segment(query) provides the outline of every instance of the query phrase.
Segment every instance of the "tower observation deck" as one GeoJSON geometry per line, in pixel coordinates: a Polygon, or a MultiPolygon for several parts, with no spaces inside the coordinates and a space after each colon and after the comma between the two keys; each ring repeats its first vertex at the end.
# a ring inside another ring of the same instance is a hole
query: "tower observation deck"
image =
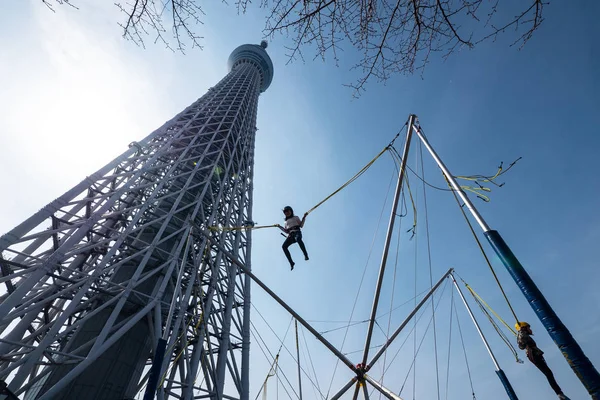
{"type": "Polygon", "coordinates": [[[160,399],[248,399],[249,383],[250,307],[250,279],[224,255],[223,248],[250,268],[251,238],[250,230],[208,231],[214,225],[240,226],[252,220],[253,165],[258,99],[273,80],[273,66],[264,42],[259,45],[244,44],[233,51],[228,61],[229,73],[198,100],[142,140],[130,144],[129,149],[0,238],[0,379],[6,382],[10,391],[24,400],[68,399],[107,400],[140,398],[142,393],[160,399]]]}

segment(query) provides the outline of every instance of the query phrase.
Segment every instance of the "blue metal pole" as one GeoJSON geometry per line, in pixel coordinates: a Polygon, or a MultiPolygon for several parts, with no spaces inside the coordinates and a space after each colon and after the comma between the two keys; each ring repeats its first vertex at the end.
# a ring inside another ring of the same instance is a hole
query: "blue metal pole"
{"type": "Polygon", "coordinates": [[[499,378],[510,400],[519,400],[511,384],[506,376],[504,372],[501,368],[495,356],[492,351],[490,346],[477,321],[471,309],[464,296],[460,287],[455,279],[454,274],[450,274],[451,279],[477,331],[481,338],[483,343],[486,348],[495,367],[495,371],[499,378]]]}
{"type": "Polygon", "coordinates": [[[506,243],[497,231],[491,230],[484,233],[489,242],[500,259],[523,293],[532,308],[562,353],[569,364],[586,388],[594,400],[600,399],[600,375],[566,327],[562,322],[506,243]]]}
{"type": "Polygon", "coordinates": [[[491,245],[523,293],[536,314],[552,338],[575,373],[588,391],[593,400],[600,400],[600,375],[578,344],[544,297],[531,278],[509,248],[497,231],[491,229],[462,189],[453,176],[430,145],[420,128],[414,125],[415,132],[434,159],[456,192],[481,228],[491,245]]]}
{"type": "Polygon", "coordinates": [[[504,387],[507,394],[510,400],[518,400],[517,396],[509,381],[504,372],[502,369],[497,369],[496,373],[504,387]]]}
{"type": "Polygon", "coordinates": [[[154,400],[160,377],[160,372],[162,364],[164,359],[167,342],[164,338],[159,338],[154,357],[150,372],[149,377],[144,396],[144,400],[154,400]]]}

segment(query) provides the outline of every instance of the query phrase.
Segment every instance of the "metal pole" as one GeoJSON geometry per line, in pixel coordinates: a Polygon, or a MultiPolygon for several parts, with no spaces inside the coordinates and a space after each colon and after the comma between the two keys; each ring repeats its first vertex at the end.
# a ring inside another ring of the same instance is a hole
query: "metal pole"
{"type": "Polygon", "coordinates": [[[365,379],[386,397],[391,400],[403,400],[403,399],[391,391],[369,376],[369,375],[365,374],[364,377],[365,379]]]}
{"type": "Polygon", "coordinates": [[[488,352],[488,353],[494,364],[496,369],[499,370],[501,369],[490,347],[488,342],[483,333],[477,321],[460,288],[454,276],[454,274],[450,274],[452,280],[454,285],[458,292],[464,305],[467,310],[470,317],[488,352]]]}
{"type": "Polygon", "coordinates": [[[544,296],[498,232],[490,228],[461,188],[428,142],[426,138],[419,128],[414,126],[414,130],[450,183],[482,229],[486,238],[522,292],[532,308],[570,366],[587,390],[593,400],[600,400],[600,375],[565,325],[554,311],[544,296]]]}
{"type": "Polygon", "coordinates": [[[362,384],[364,398],[365,400],[369,400],[370,398],[368,391],[367,386],[366,384],[362,384]]]}
{"type": "Polygon", "coordinates": [[[337,400],[346,393],[349,389],[357,380],[357,379],[358,378],[354,377],[339,391],[333,396],[332,396],[330,400],[337,400]]]}
{"type": "Polygon", "coordinates": [[[489,227],[483,218],[458,184],[453,176],[431,146],[424,135],[418,127],[414,126],[413,129],[417,135],[429,152],[450,183],[452,187],[464,203],[484,232],[490,231],[489,227]]]}
{"type": "MultiPolygon", "coordinates": [[[[249,400],[250,385],[249,381],[250,367],[250,334],[251,320],[250,316],[251,308],[251,279],[246,275],[244,278],[244,295],[243,314],[242,343],[242,364],[241,368],[242,388],[242,396],[241,400],[249,400]]],[[[252,237],[250,230],[247,234],[246,261],[247,266],[251,271],[251,253],[252,245],[251,241],[252,237]]]]}
{"type": "Polygon", "coordinates": [[[449,275],[452,273],[453,269],[451,267],[430,290],[403,322],[390,337],[386,342],[380,349],[370,362],[366,368],[366,371],[370,370],[376,361],[382,356],[398,335],[410,321],[419,310],[426,302],[429,298],[447,277],[449,275]]]}
{"type": "Polygon", "coordinates": [[[409,115],[407,134],[405,144],[403,151],[396,189],[389,221],[384,248],[380,265],[379,274],[373,302],[369,322],[362,361],[362,364],[366,364],[372,337],[381,289],[391,240],[393,233],[394,223],[396,219],[396,213],[402,187],[403,183],[404,173],[406,166],[410,145],[414,123],[416,119],[416,115],[409,115]]]}
{"type": "Polygon", "coordinates": [[[299,346],[298,327],[297,320],[295,320],[295,330],[296,342],[297,358],[298,374],[299,394],[299,400],[302,400],[302,391],[301,376],[300,357],[299,346]]]}
{"type": "Polygon", "coordinates": [[[158,340],[149,375],[148,381],[144,395],[144,400],[150,400],[154,399],[160,377],[161,369],[163,363],[173,315],[176,307],[176,303],[179,293],[181,285],[181,282],[186,263],[190,244],[191,224],[187,229],[186,241],[187,241],[180,267],[176,284],[174,288],[174,291],[169,310],[162,335],[158,340]]]}
{"type": "Polygon", "coordinates": [[[479,325],[458,284],[453,274],[450,274],[452,280],[454,285],[458,292],[464,305],[468,312],[470,317],[488,352],[496,368],[496,372],[502,383],[505,389],[510,400],[519,400],[515,392],[503,371],[500,367],[498,362],[493,353],[486,338],[481,330],[479,325]]]}
{"type": "Polygon", "coordinates": [[[360,389],[361,383],[359,382],[361,381],[357,382],[355,386],[355,390],[352,398],[353,400],[357,400],[360,389]]]}
{"type": "Polygon", "coordinates": [[[226,250],[219,242],[213,239],[208,231],[200,231],[205,237],[227,257],[243,271],[266,292],[304,326],[309,331],[335,355],[350,368],[353,372],[357,373],[357,368],[351,361],[320,334],[296,312],[259,279],[244,265],[231,253],[226,250]]]}
{"type": "Polygon", "coordinates": [[[190,243],[191,229],[191,225],[187,230],[187,241],[183,256],[181,263],[180,268],[173,295],[169,309],[168,315],[165,324],[165,328],[163,332],[162,339],[167,340],[169,336],[169,328],[172,322],[173,315],[174,315],[178,300],[179,293],[185,265],[187,261],[190,243]]]}

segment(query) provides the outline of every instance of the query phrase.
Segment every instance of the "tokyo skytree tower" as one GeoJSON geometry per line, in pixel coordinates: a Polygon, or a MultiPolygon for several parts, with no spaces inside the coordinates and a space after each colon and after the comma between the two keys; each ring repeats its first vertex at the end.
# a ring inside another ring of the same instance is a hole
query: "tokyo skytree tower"
{"type": "Polygon", "coordinates": [[[131,143],[128,150],[0,238],[0,381],[0,398],[41,399],[113,400],[138,398],[179,399],[247,399],[249,390],[250,278],[231,262],[226,253],[250,267],[251,230],[210,229],[215,226],[236,227],[251,225],[254,149],[259,94],[268,88],[273,78],[273,65],[263,41],[260,45],[243,45],[234,50],[228,61],[229,73],[198,100],[140,142],[131,143]]]}

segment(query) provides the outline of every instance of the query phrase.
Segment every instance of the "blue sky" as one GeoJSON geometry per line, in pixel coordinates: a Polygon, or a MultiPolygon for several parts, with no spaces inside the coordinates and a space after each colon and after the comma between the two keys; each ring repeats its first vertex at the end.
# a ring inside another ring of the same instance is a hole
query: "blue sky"
{"type": "MultiPolygon", "coordinates": [[[[423,76],[396,76],[384,85],[371,82],[366,93],[356,101],[342,84],[352,82],[357,76],[344,65],[318,61],[286,65],[285,38],[276,38],[268,48],[276,69],[272,86],[260,98],[256,154],[254,219],[262,224],[280,222],[282,205],[291,204],[300,214],[339,186],[389,142],[411,113],[416,113],[431,142],[454,174],[492,174],[499,163],[524,157],[504,178],[505,187],[493,191],[491,203],[474,202],[492,227],[500,231],[592,361],[599,364],[600,302],[596,248],[600,240],[600,217],[596,209],[600,186],[596,175],[600,120],[600,27],[595,21],[600,5],[589,0],[547,5],[544,24],[523,50],[508,47],[508,39],[485,43],[428,66],[423,76]]],[[[246,15],[238,16],[233,8],[219,3],[208,6],[205,25],[200,28],[205,49],[180,55],[150,43],[145,50],[121,39],[114,6],[98,1],[82,3],[79,11],[60,6],[53,14],[38,1],[16,2],[0,18],[0,108],[0,174],[5,190],[0,199],[0,231],[5,232],[121,152],[128,143],[147,134],[196,99],[225,74],[228,54],[239,44],[261,40],[262,11],[254,8],[246,15]]],[[[357,182],[309,216],[304,237],[312,259],[290,272],[280,248],[282,238],[277,232],[264,230],[253,234],[253,270],[309,321],[341,321],[349,318],[393,170],[392,161],[387,155],[357,182]]],[[[449,192],[426,191],[434,280],[453,266],[508,320],[510,316],[449,192]]],[[[422,186],[411,176],[412,187],[419,207],[417,237],[411,241],[406,233],[413,215],[403,218],[397,280],[393,288],[393,263],[388,266],[380,312],[388,312],[393,289],[394,306],[406,302],[429,285],[422,186]]],[[[521,319],[531,322],[538,342],[565,393],[575,400],[587,395],[502,266],[493,258],[497,271],[521,319]]],[[[505,399],[491,363],[461,307],[457,307],[477,396],[491,400],[505,399]]],[[[528,363],[519,365],[484,323],[497,356],[520,398],[551,398],[553,394],[541,373],[528,363]]],[[[368,319],[389,205],[388,201],[355,310],[353,321],[368,319]]],[[[416,393],[418,398],[436,397],[432,331],[428,332],[416,364],[416,393]]],[[[463,399],[471,394],[454,321],[448,399],[463,399]]],[[[440,301],[436,322],[442,399],[445,395],[449,329],[449,287],[440,301]]],[[[279,336],[283,336],[290,317],[254,285],[253,302],[279,336]]],[[[328,387],[336,360],[305,333],[322,391],[328,387]]],[[[385,382],[398,391],[413,358],[413,336],[385,376],[385,382]]],[[[251,397],[256,395],[269,366],[257,346],[252,347],[251,397]]],[[[343,352],[362,349],[366,324],[351,326],[343,352]]],[[[280,346],[256,312],[252,320],[273,352],[280,346]]],[[[430,157],[424,157],[426,178],[436,185],[444,183],[430,157]]],[[[295,383],[295,365],[284,351],[280,363],[287,376],[295,383]]],[[[335,376],[332,393],[351,376],[341,365],[335,376]]],[[[409,311],[409,304],[394,312],[391,326],[396,326],[409,311]]],[[[319,332],[340,326],[344,323],[314,322],[319,332]]],[[[326,334],[334,344],[341,344],[344,330],[326,334]]],[[[425,315],[416,329],[420,341],[430,315],[425,315]]],[[[408,165],[419,166],[416,141],[408,165]]],[[[412,399],[412,374],[402,395],[412,399]]],[[[306,398],[315,398],[309,384],[304,383],[306,398]]],[[[373,343],[380,344],[384,336],[378,329],[373,343]]],[[[292,335],[287,335],[286,344],[293,351],[292,335]]],[[[350,62],[356,56],[349,52],[343,56],[350,62]]],[[[378,321],[385,331],[387,316],[378,321]]],[[[293,255],[300,261],[299,249],[293,248],[293,255]]]]}

